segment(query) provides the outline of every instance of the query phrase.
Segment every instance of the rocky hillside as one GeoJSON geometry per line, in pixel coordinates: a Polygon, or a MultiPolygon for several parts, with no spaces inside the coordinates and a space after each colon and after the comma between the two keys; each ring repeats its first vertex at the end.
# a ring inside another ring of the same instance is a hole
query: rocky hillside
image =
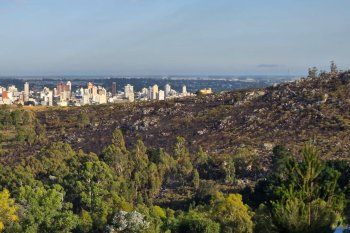
{"type": "Polygon", "coordinates": [[[45,125],[49,141],[64,141],[72,144],[74,148],[100,153],[109,142],[112,131],[116,128],[121,128],[125,134],[128,143],[141,139],[150,147],[162,147],[166,150],[171,150],[177,136],[185,136],[191,150],[196,150],[199,145],[212,154],[234,153],[241,148],[249,148],[258,156],[263,164],[268,164],[270,154],[273,147],[278,144],[284,144],[297,151],[300,146],[311,140],[322,148],[324,156],[331,158],[337,157],[350,158],[350,72],[336,73],[324,73],[316,78],[308,78],[263,89],[245,90],[228,92],[207,96],[164,102],[154,102],[81,107],[43,109],[35,112],[41,123],[45,125]]]}

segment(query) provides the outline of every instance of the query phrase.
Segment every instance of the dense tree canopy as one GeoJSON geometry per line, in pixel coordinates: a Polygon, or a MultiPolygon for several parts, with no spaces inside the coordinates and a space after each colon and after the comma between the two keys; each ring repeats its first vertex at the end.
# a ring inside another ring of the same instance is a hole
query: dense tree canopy
{"type": "MultiPolygon", "coordinates": [[[[278,145],[274,149],[270,175],[265,179],[259,180],[255,186],[245,190],[239,188],[240,175],[256,167],[256,152],[248,147],[238,148],[235,154],[210,155],[199,146],[197,153],[191,154],[187,147],[189,142],[179,136],[174,146],[169,152],[162,148],[148,148],[140,139],[127,148],[121,129],[113,132],[111,143],[99,155],[82,151],[74,151],[70,145],[62,142],[47,144],[35,153],[12,164],[0,164],[0,231],[11,232],[164,232],[250,233],[277,232],[295,233],[308,232],[331,232],[337,225],[346,223],[349,218],[349,189],[350,165],[343,161],[324,162],[315,147],[308,145],[303,148],[299,155],[294,155],[286,148],[278,145]]],[[[21,111],[17,113],[1,113],[0,120],[2,127],[11,127],[15,125],[28,127],[26,122],[33,122],[32,115],[21,111]]],[[[38,125],[33,135],[44,134],[38,125]]],[[[30,143],[27,137],[23,143],[30,143]]]]}

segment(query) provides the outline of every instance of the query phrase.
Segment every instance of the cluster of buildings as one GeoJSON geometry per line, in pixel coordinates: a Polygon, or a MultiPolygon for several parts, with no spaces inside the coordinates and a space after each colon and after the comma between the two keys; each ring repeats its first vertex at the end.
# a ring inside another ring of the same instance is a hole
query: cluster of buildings
{"type": "MultiPolygon", "coordinates": [[[[168,99],[185,97],[195,95],[192,93],[188,92],[185,85],[182,86],[182,90],[178,92],[172,89],[170,85],[166,84],[162,90],[156,84],[147,88],[145,86],[141,91],[135,92],[132,85],[128,84],[124,87],[124,91],[117,91],[117,86],[116,82],[113,82],[109,93],[103,86],[97,86],[90,82],[89,81],[85,87],[79,87],[72,91],[72,81],[67,82],[59,82],[56,87],[52,89],[45,87],[40,91],[31,91],[28,82],[25,82],[23,91],[20,91],[13,85],[6,88],[0,86],[0,105],[3,104],[9,105],[14,104],[52,106],[72,106],[93,105],[122,102],[146,101],[155,100],[163,101],[168,99]]],[[[211,89],[205,89],[205,94],[211,92],[211,89]]]]}
{"type": "Polygon", "coordinates": [[[23,103],[27,101],[29,101],[30,95],[29,84],[26,82],[24,85],[24,89],[22,92],[18,91],[17,87],[15,85],[11,85],[6,88],[1,86],[0,87],[0,93],[1,95],[0,100],[0,104],[4,104],[9,105],[19,103],[23,103]]]}
{"type": "MultiPolygon", "coordinates": [[[[169,84],[164,85],[164,90],[162,90],[156,85],[151,86],[148,88],[142,88],[142,90],[141,91],[137,93],[137,99],[140,100],[164,100],[174,98],[178,98],[195,95],[187,91],[187,89],[185,85],[182,86],[182,88],[181,92],[176,92],[178,91],[173,90],[169,84]]],[[[126,94],[126,89],[125,92],[126,94]]]]}

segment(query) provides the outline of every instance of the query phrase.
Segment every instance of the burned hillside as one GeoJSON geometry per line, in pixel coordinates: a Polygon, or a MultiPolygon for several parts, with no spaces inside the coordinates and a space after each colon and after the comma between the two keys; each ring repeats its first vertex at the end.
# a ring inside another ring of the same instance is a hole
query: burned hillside
{"type": "Polygon", "coordinates": [[[350,73],[325,73],[313,78],[308,78],[263,89],[256,89],[226,92],[218,94],[163,102],[151,102],[81,107],[45,109],[35,112],[41,124],[45,125],[47,136],[50,141],[63,141],[72,144],[74,148],[86,151],[93,151],[99,154],[110,141],[112,131],[116,128],[120,128],[124,132],[128,145],[138,139],[142,139],[148,147],[162,147],[166,150],[171,150],[177,136],[185,137],[191,150],[195,151],[200,145],[207,151],[213,154],[233,153],[240,148],[249,148],[256,151],[260,158],[267,158],[273,147],[278,144],[292,145],[296,149],[301,145],[310,140],[322,147],[326,155],[334,155],[338,157],[349,157],[350,137],[350,73]]]}

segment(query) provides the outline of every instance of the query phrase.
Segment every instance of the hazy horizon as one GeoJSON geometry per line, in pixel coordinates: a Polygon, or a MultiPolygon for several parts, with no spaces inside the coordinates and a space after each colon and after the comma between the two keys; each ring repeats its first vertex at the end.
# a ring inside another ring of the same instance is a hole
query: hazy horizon
{"type": "Polygon", "coordinates": [[[316,66],[321,70],[328,70],[329,60],[334,60],[342,70],[350,66],[350,47],[348,41],[350,34],[350,16],[347,12],[350,6],[350,2],[346,0],[311,0],[307,1],[297,0],[239,1],[221,0],[217,1],[203,0],[180,0],[171,2],[163,0],[74,0],[49,1],[39,0],[1,0],[0,6],[0,76],[96,76],[187,75],[282,75],[301,76],[307,74],[307,67],[316,66]]]}
{"type": "Polygon", "coordinates": [[[39,79],[72,79],[70,80],[78,79],[76,80],[83,79],[140,79],[144,78],[155,79],[191,79],[195,78],[202,79],[221,79],[219,78],[226,79],[244,79],[248,78],[263,79],[270,78],[274,79],[283,78],[290,78],[288,79],[297,78],[302,78],[302,75],[276,75],[278,74],[271,75],[267,74],[255,75],[254,74],[248,75],[229,75],[231,74],[223,75],[214,75],[216,74],[210,75],[162,75],[155,74],[151,75],[0,75],[0,79],[12,79],[10,78],[27,80],[34,79],[32,80],[39,79]]]}

